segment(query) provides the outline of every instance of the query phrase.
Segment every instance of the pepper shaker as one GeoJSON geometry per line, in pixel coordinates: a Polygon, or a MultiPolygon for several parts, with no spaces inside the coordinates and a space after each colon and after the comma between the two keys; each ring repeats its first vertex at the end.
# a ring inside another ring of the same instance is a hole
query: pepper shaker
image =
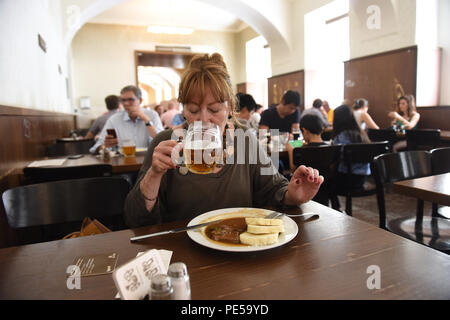
{"type": "Polygon", "coordinates": [[[173,288],[173,300],[190,300],[191,298],[190,280],[187,272],[187,268],[185,264],[181,262],[177,262],[171,264],[168,269],[168,274],[171,280],[173,288]]]}

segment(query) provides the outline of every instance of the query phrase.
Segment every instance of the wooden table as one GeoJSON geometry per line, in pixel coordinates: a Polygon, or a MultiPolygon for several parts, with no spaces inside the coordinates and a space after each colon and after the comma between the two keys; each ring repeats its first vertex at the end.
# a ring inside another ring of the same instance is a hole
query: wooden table
{"type": "Polygon", "coordinates": [[[395,182],[393,186],[393,191],[404,195],[443,205],[450,206],[450,173],[443,174],[425,177],[395,182]]]}
{"type": "Polygon", "coordinates": [[[115,252],[119,254],[118,267],[135,257],[138,252],[153,249],[165,249],[173,251],[171,262],[181,261],[186,263],[190,276],[193,299],[231,300],[238,299],[443,299],[450,299],[450,256],[421,245],[311,201],[295,211],[319,213],[321,218],[304,223],[299,218],[295,218],[299,226],[299,233],[292,241],[280,247],[264,251],[248,253],[237,253],[218,251],[198,245],[189,238],[186,233],[181,233],[152,238],[138,243],[130,243],[129,237],[186,225],[186,221],[128,230],[81,238],[0,249],[0,299],[103,299],[112,300],[117,292],[111,274],[81,278],[81,290],[68,290],[66,284],[66,270],[75,257],[115,252]],[[367,271],[370,266],[379,266],[381,273],[381,288],[369,290],[366,281],[372,274],[367,271]]]}
{"type": "MultiPolygon", "coordinates": [[[[441,130],[440,133],[440,138],[441,142],[449,142],[450,140],[450,131],[448,130],[441,130]]],[[[397,133],[396,131],[397,138],[402,139],[406,139],[406,134],[399,131],[397,133]]]]}
{"type": "Polygon", "coordinates": [[[67,143],[74,142],[87,141],[91,141],[94,143],[95,142],[93,138],[85,139],[87,138],[82,137],[78,137],[74,139],[75,138],[69,137],[65,137],[67,138],[60,138],[56,139],[56,142],[59,143],[67,143]]]}
{"type": "MultiPolygon", "coordinates": [[[[137,153],[136,156],[132,157],[116,156],[107,161],[102,160],[100,157],[90,154],[86,154],[82,157],[78,159],[70,159],[66,156],[61,158],[68,159],[61,165],[66,167],[73,166],[79,166],[97,164],[106,163],[112,165],[112,173],[123,173],[138,172],[143,164],[146,153],[137,153]]],[[[48,157],[44,159],[49,159],[48,157]]]]}
{"type": "Polygon", "coordinates": [[[446,130],[441,130],[441,140],[444,141],[450,141],[450,131],[446,130]]]}
{"type": "Polygon", "coordinates": [[[88,154],[79,159],[67,159],[63,165],[64,166],[74,166],[92,164],[104,163],[111,164],[113,173],[122,173],[135,172],[139,171],[144,161],[145,153],[138,153],[133,157],[116,156],[107,161],[103,160],[97,156],[88,154]]]}

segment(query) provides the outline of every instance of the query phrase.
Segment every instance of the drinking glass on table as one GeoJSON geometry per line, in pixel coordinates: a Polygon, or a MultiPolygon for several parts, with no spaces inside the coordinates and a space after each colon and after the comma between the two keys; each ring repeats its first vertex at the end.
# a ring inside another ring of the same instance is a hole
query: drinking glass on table
{"type": "Polygon", "coordinates": [[[122,153],[127,157],[131,157],[135,156],[136,150],[136,145],[133,139],[124,139],[122,142],[122,153]]]}
{"type": "Polygon", "coordinates": [[[294,128],[293,130],[292,128],[293,140],[295,141],[299,140],[302,135],[301,136],[301,132],[300,129],[296,128],[294,128]]]}
{"type": "Polygon", "coordinates": [[[280,132],[278,136],[278,151],[284,151],[289,140],[289,132],[280,132]]]}
{"type": "Polygon", "coordinates": [[[209,174],[213,172],[222,156],[222,135],[219,126],[211,123],[204,123],[200,121],[195,122],[190,124],[184,141],[184,147],[183,151],[184,161],[184,165],[188,168],[190,172],[198,174],[209,174]]]}

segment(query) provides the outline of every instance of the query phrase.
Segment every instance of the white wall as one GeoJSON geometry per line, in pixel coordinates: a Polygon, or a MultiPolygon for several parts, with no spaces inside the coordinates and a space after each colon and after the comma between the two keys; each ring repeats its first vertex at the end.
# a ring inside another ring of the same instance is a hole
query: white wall
{"type": "Polygon", "coordinates": [[[439,0],[439,18],[438,41],[438,45],[442,48],[441,71],[440,100],[440,105],[445,105],[450,106],[450,0],[439,0]]]}
{"type": "Polygon", "coordinates": [[[350,10],[349,14],[350,20],[350,59],[398,49],[415,45],[416,0],[350,0],[350,10]],[[366,10],[370,5],[374,5],[380,8],[380,29],[369,29],[367,25],[367,21],[371,14],[368,14],[366,10]]]}
{"type": "Polygon", "coordinates": [[[4,105],[52,111],[71,112],[70,104],[66,94],[66,78],[68,74],[67,58],[63,48],[61,27],[60,2],[51,0],[1,0],[0,5],[0,56],[0,104],[4,105]],[[47,45],[47,53],[43,52],[38,45],[38,32],[43,37],[47,45]],[[61,67],[62,75],[58,70],[58,63],[61,67]]]}
{"type": "Polygon", "coordinates": [[[236,84],[243,83],[247,81],[246,72],[246,42],[250,40],[259,36],[259,34],[251,28],[249,27],[234,35],[235,49],[235,58],[234,56],[235,61],[234,66],[235,64],[235,80],[236,84]]]}
{"type": "Polygon", "coordinates": [[[111,94],[118,94],[123,87],[130,84],[136,84],[134,51],[138,50],[147,51],[154,51],[156,45],[186,45],[191,46],[193,52],[203,52],[207,53],[218,52],[222,54],[228,67],[233,85],[236,84],[235,50],[234,34],[229,32],[219,32],[197,31],[188,36],[166,35],[159,35],[148,33],[144,27],[137,27],[100,24],[86,24],[76,35],[72,44],[74,90],[75,101],[78,105],[80,96],[89,96],[92,104],[92,116],[97,116],[105,111],[104,97],[111,94]]]}
{"type": "MultiPolygon", "coordinates": [[[[304,50],[305,36],[304,15],[333,1],[334,0],[296,0],[293,7],[291,20],[292,22],[292,35],[293,41],[292,46],[293,56],[294,58],[290,66],[290,71],[304,70],[305,66],[305,54],[304,50]]],[[[278,57],[272,55],[272,59],[278,59],[278,57]]]]}

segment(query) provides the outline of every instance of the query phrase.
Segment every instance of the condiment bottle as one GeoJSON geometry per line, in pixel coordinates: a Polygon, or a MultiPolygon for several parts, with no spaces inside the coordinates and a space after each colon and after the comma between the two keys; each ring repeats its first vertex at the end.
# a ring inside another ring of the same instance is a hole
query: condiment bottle
{"type": "Polygon", "coordinates": [[[172,286],[170,277],[166,275],[160,274],[159,274],[152,277],[151,282],[151,286],[149,294],[149,299],[152,300],[173,300],[173,288],[172,286]]]}
{"type": "Polygon", "coordinates": [[[181,262],[177,262],[171,264],[168,269],[168,274],[171,280],[172,285],[174,290],[174,300],[190,300],[191,298],[190,280],[187,272],[187,268],[185,264],[181,262]]]}

